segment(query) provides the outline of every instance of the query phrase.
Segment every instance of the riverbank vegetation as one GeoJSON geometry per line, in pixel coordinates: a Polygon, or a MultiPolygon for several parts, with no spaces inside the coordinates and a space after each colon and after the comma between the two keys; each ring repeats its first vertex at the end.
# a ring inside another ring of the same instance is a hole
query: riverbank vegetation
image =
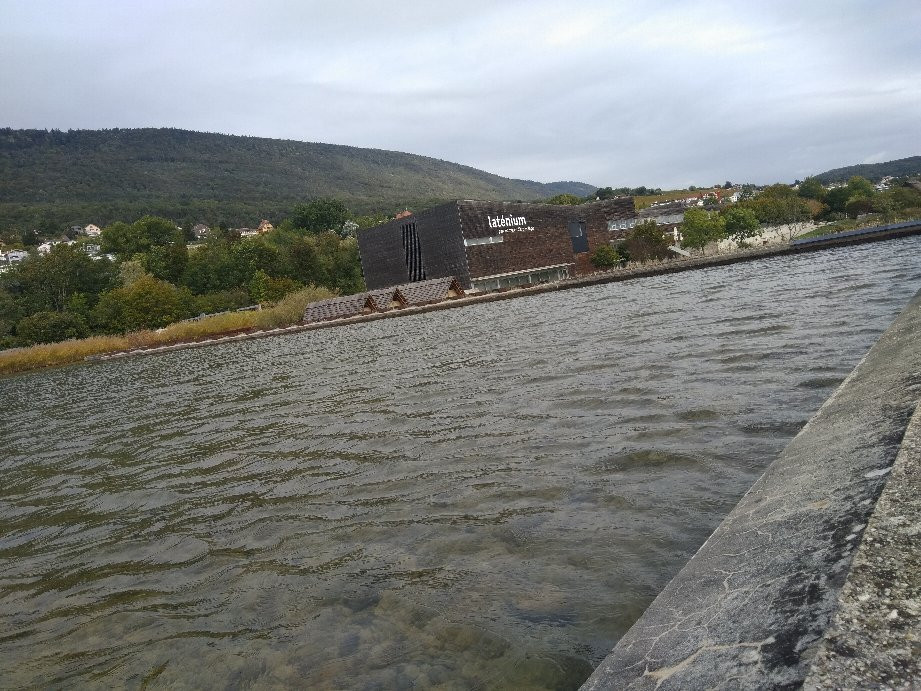
{"type": "Polygon", "coordinates": [[[921,190],[912,180],[891,181],[887,189],[879,189],[866,179],[854,176],[846,184],[826,188],[815,178],[809,178],[795,187],[778,184],[766,187],[757,194],[732,204],[711,203],[702,207],[692,207],[685,212],[681,230],[684,246],[699,249],[712,242],[729,238],[742,246],[766,227],[786,227],[790,239],[811,222],[823,224],[821,229],[812,231],[807,235],[818,235],[863,227],[921,218],[921,190]]]}
{"type": "Polygon", "coordinates": [[[99,335],[0,351],[0,375],[21,372],[46,367],[63,365],[81,361],[90,356],[181,343],[193,342],[221,336],[280,328],[300,323],[308,303],[334,296],[332,292],[325,288],[307,287],[286,295],[275,304],[262,309],[213,315],[201,319],[174,323],[162,329],[146,329],[119,334],[99,335]]]}
{"type": "MultiPolygon", "coordinates": [[[[116,222],[103,229],[100,239],[73,244],[60,243],[10,266],[0,277],[0,350],[91,336],[123,335],[130,332],[157,329],[204,314],[227,312],[254,305],[278,303],[287,295],[311,286],[324,289],[327,294],[351,294],[364,289],[354,231],[360,225],[342,204],[333,200],[319,200],[296,206],[291,218],[262,234],[246,238],[221,226],[212,230],[203,241],[190,244],[184,232],[168,220],[147,215],[132,223],[116,222]],[[89,243],[99,243],[94,256],[87,252],[89,243]]],[[[382,221],[377,217],[361,220],[370,224],[382,221]]]]}

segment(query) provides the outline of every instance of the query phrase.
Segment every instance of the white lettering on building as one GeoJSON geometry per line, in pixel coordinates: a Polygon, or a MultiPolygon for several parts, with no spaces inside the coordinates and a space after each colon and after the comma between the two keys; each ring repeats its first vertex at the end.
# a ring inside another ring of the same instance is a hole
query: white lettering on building
{"type": "Polygon", "coordinates": [[[515,232],[534,231],[533,226],[529,226],[525,217],[521,216],[501,216],[495,217],[487,216],[488,224],[490,228],[498,229],[500,234],[515,232]]]}

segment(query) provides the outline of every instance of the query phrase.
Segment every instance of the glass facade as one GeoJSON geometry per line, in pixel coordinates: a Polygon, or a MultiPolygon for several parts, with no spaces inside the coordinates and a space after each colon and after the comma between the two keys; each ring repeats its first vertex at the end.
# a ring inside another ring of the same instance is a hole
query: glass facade
{"type": "Polygon", "coordinates": [[[565,279],[570,277],[570,265],[560,265],[494,276],[473,279],[472,283],[474,290],[484,292],[558,281],[565,279]]]}

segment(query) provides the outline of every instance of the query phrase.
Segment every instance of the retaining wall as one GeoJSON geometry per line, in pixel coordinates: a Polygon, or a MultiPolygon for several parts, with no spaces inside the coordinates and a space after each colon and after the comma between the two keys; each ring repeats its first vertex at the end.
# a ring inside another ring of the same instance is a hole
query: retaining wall
{"type": "Polygon", "coordinates": [[[760,478],[684,568],[661,593],[586,682],[582,689],[808,688],[848,688],[880,685],[909,688],[918,685],[921,575],[913,568],[899,569],[896,564],[917,565],[919,536],[918,457],[921,452],[921,413],[911,422],[921,395],[921,295],[920,291],[845,381],[760,478]],[[891,531],[880,557],[880,529],[891,531]],[[891,473],[894,483],[875,507],[891,473]],[[901,545],[902,561],[886,562],[901,545]],[[871,516],[874,521],[869,539],[865,537],[871,516]]]}

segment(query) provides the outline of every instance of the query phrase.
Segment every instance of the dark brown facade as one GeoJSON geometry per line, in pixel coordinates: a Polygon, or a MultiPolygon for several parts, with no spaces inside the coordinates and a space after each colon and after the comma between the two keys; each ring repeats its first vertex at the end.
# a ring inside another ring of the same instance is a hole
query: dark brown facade
{"type": "Polygon", "coordinates": [[[358,241],[366,284],[372,290],[403,283],[455,275],[463,287],[485,290],[558,279],[591,272],[590,255],[597,247],[623,237],[626,232],[619,223],[636,217],[632,198],[619,198],[574,206],[478,201],[456,201],[359,232],[358,241]]]}

